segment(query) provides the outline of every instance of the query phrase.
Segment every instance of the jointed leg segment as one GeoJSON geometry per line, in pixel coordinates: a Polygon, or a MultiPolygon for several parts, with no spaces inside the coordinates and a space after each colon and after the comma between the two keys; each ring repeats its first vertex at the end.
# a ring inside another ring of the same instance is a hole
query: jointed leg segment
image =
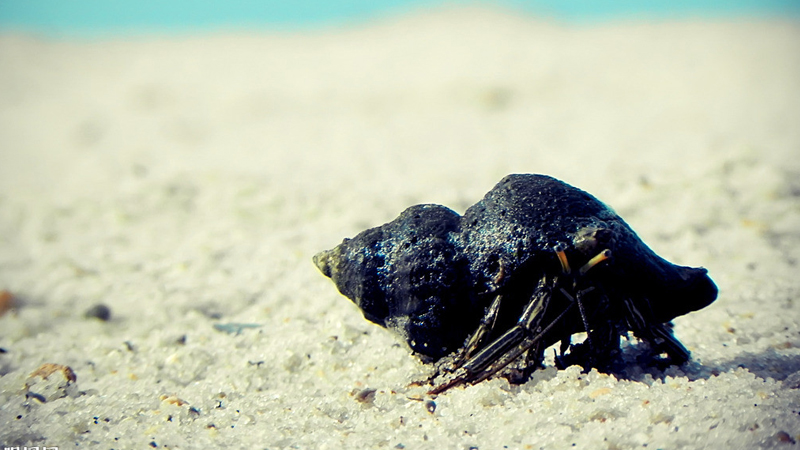
{"type": "Polygon", "coordinates": [[[673,363],[680,364],[688,360],[690,353],[673,335],[672,331],[668,328],[667,324],[657,323],[652,320],[648,320],[649,314],[647,316],[635,305],[631,299],[625,299],[624,302],[627,312],[626,318],[629,326],[637,336],[650,342],[656,350],[664,352],[669,356],[673,363]]]}
{"type": "Polygon", "coordinates": [[[493,301],[481,321],[478,327],[458,356],[455,361],[455,366],[461,366],[463,362],[469,359],[477,348],[479,348],[485,339],[494,328],[497,318],[502,300],[502,295],[498,294],[493,301]]]}
{"type": "MultiPolygon", "coordinates": [[[[478,328],[468,341],[463,351],[456,359],[456,371],[450,380],[433,388],[429,393],[437,394],[457,385],[468,383],[473,384],[487,379],[527,352],[529,361],[537,365],[541,363],[543,337],[555,327],[577,303],[587,336],[591,330],[582,300],[585,295],[595,289],[591,287],[576,292],[574,297],[563,287],[556,288],[559,284],[559,278],[545,275],[538,282],[516,325],[473,355],[494,327],[502,300],[502,295],[497,295],[488,309],[478,328]],[[545,325],[543,321],[554,295],[560,295],[567,300],[567,305],[554,319],[545,325]]],[[[583,276],[589,270],[610,257],[610,251],[604,250],[586,263],[578,272],[583,276]]],[[[563,276],[570,276],[571,270],[563,248],[556,248],[555,252],[561,264],[563,276]]],[[[591,342],[587,337],[587,342],[591,348],[591,342]]],[[[573,282],[572,289],[577,283],[573,282]]]]}

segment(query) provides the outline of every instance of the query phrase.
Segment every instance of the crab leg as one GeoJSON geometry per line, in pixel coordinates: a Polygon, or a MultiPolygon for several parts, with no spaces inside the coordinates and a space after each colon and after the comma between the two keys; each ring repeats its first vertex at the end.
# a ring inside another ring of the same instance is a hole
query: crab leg
{"type": "Polygon", "coordinates": [[[438,394],[458,385],[466,383],[475,384],[490,377],[504,368],[531,348],[548,332],[558,323],[574,304],[571,304],[563,311],[546,327],[534,335],[523,336],[532,330],[523,329],[518,325],[497,340],[510,339],[516,339],[517,344],[512,349],[514,342],[503,342],[492,348],[499,349],[509,349],[500,354],[481,352],[461,368],[461,373],[449,381],[432,389],[429,394],[438,394]],[[483,371],[477,371],[483,366],[483,371]],[[512,330],[520,330],[514,333],[512,330]]]}
{"type": "Polygon", "coordinates": [[[454,366],[459,367],[467,360],[471,357],[474,352],[483,342],[485,338],[494,328],[502,300],[502,295],[498,294],[490,305],[476,330],[472,335],[460,354],[456,359],[454,366]]]}
{"type": "Polygon", "coordinates": [[[671,358],[671,363],[677,364],[681,364],[689,360],[690,353],[674,336],[671,330],[664,324],[658,324],[651,326],[650,331],[658,348],[663,349],[671,358]]]}
{"type": "MultiPolygon", "coordinates": [[[[563,288],[561,290],[564,295],[571,300],[577,303],[584,328],[587,334],[586,341],[588,345],[590,350],[593,350],[590,327],[584,306],[582,300],[581,295],[577,295],[577,299],[573,299],[563,288]]],[[[586,290],[578,293],[581,294],[589,291],[593,289],[593,287],[591,287],[586,290]]]]}
{"type": "Polygon", "coordinates": [[[574,304],[574,301],[546,327],[542,329],[539,325],[544,315],[551,298],[551,291],[547,282],[544,277],[539,283],[531,299],[519,319],[517,325],[492,342],[465,363],[451,380],[432,389],[430,394],[438,394],[454,386],[466,383],[475,383],[483,380],[498,372],[536,344],[553,326],[561,320],[574,304]]]}
{"type": "Polygon", "coordinates": [[[533,330],[535,320],[537,325],[543,316],[550,298],[550,291],[547,287],[546,281],[543,277],[539,282],[530,301],[518,320],[517,325],[513,327],[497,339],[488,345],[464,365],[464,368],[473,373],[483,369],[500,355],[505,353],[512,347],[524,339],[525,335],[528,330],[533,330]]]}
{"type": "Polygon", "coordinates": [[[498,294],[487,309],[476,330],[469,338],[464,346],[460,351],[453,361],[449,363],[449,367],[445,367],[441,365],[437,367],[435,372],[429,377],[428,382],[432,383],[434,379],[438,377],[442,371],[448,372],[452,373],[464,365],[465,361],[469,360],[474,352],[483,342],[490,332],[494,329],[496,321],[502,301],[502,295],[498,294]]]}
{"type": "Polygon", "coordinates": [[[690,353],[673,335],[672,331],[664,324],[657,323],[653,323],[647,320],[639,309],[634,305],[633,301],[625,298],[624,303],[628,312],[627,318],[630,328],[639,336],[652,342],[654,347],[667,353],[676,364],[681,364],[689,359],[690,353]]]}
{"type": "MultiPolygon", "coordinates": [[[[577,304],[584,327],[587,333],[587,343],[592,351],[588,318],[582,300],[583,295],[593,290],[593,286],[577,292],[575,298],[562,287],[558,291],[569,300],[568,306],[552,321],[543,330],[540,324],[552,297],[553,289],[557,283],[557,279],[548,280],[542,276],[516,325],[470,358],[471,353],[478,347],[485,336],[493,327],[500,305],[500,294],[494,300],[478,329],[470,339],[465,349],[456,361],[457,372],[455,376],[447,382],[433,388],[429,393],[438,394],[454,386],[466,383],[472,384],[485,380],[501,370],[539,343],[543,336],[558,323],[571,308],[577,304]],[[469,359],[461,365],[465,358],[469,359]]],[[[600,263],[611,257],[611,251],[606,249],[589,260],[579,271],[581,276],[600,263]]],[[[558,246],[555,251],[561,266],[563,275],[570,275],[571,271],[564,249],[558,246]]]]}
{"type": "MultiPolygon", "coordinates": [[[[592,334],[590,330],[590,326],[582,300],[582,296],[595,288],[593,286],[577,293],[576,300],[579,308],[580,314],[584,328],[587,334],[586,342],[592,354],[594,353],[594,347],[592,341],[592,334]]],[[[579,274],[582,276],[586,274],[589,270],[611,257],[611,252],[609,249],[605,249],[593,257],[579,269],[579,274]]],[[[562,291],[565,296],[569,297],[569,295],[562,287],[562,291]]]]}
{"type": "Polygon", "coordinates": [[[523,338],[523,340],[513,348],[509,350],[496,359],[477,376],[473,377],[467,381],[472,384],[477,383],[486,379],[497,373],[519,357],[539,342],[541,338],[555,326],[570,310],[575,303],[571,303],[546,327],[534,335],[529,334],[532,330],[521,328],[522,332],[529,335],[523,338]]]}

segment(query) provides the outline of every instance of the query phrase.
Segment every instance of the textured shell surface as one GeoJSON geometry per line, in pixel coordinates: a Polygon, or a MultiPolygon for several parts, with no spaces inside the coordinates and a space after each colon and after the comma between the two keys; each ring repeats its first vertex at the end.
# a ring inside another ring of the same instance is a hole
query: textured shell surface
{"type": "Polygon", "coordinates": [[[495,338],[514,325],[531,299],[538,281],[546,277],[561,278],[554,286],[575,294],[596,290],[600,294],[586,301],[584,310],[555,318],[555,312],[543,313],[546,319],[560,322],[544,339],[546,346],[568,338],[573,333],[605,327],[620,335],[631,328],[633,319],[661,325],[680,315],[703,308],[715,300],[718,291],[705,269],[674,265],[655,254],[615,212],[593,196],[547,175],[520,174],[507,176],[461,216],[445,206],[429,204],[411,206],[388,224],[366,230],[332,249],[318,253],[313,260],[322,273],[331,278],[341,293],[350,298],[370,321],[398,332],[414,351],[427,360],[436,360],[464,346],[467,338],[476,330],[494,298],[503,295],[503,304],[490,335],[495,338]],[[605,251],[612,256],[602,263],[594,263],[592,258],[605,251]],[[568,269],[594,266],[589,272],[568,269]]]}

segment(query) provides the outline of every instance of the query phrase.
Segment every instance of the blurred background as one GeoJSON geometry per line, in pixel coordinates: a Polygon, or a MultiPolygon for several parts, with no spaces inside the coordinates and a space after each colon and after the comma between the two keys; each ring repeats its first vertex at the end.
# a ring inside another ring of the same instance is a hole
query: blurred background
{"type": "Polygon", "coordinates": [[[295,1],[271,0],[260,1],[252,0],[174,0],[170,1],[152,0],[124,1],[90,0],[0,0],[0,27],[7,30],[27,31],[55,35],[77,35],[94,36],[127,34],[200,32],[212,30],[273,29],[300,29],[356,23],[428,8],[465,5],[487,5],[505,8],[561,21],[591,22],[608,20],[701,18],[743,16],[800,16],[800,0],[655,0],[649,1],[627,0],[487,0],[479,2],[464,0],[299,0],[295,1]]]}
{"type": "Polygon", "coordinates": [[[407,448],[498,447],[502,436],[513,436],[513,447],[643,448],[683,448],[695,441],[708,448],[756,448],[800,439],[796,398],[775,381],[800,376],[798,318],[800,237],[800,0],[505,0],[501,1],[347,0],[0,0],[0,290],[12,294],[18,311],[0,319],[0,442],[20,447],[81,445],[120,448],[266,448],[407,448]],[[676,320],[675,333],[693,354],[691,381],[633,383],[635,377],[600,389],[551,372],[521,395],[496,388],[464,390],[458,404],[441,402],[435,416],[398,388],[425,377],[424,369],[393,337],[372,325],[314,267],[311,256],[367,228],[390,221],[411,204],[438,203],[463,213],[508,173],[546,173],[606,200],[657,253],[676,264],[707,267],[723,295],[712,307],[676,320]],[[28,375],[43,363],[57,363],[73,369],[81,395],[33,408],[23,389],[28,375]],[[378,387],[374,408],[346,393],[378,387]],[[83,315],[100,303],[112,310],[108,323],[83,315]],[[228,323],[259,324],[234,336],[214,326],[228,323]],[[584,401],[592,390],[610,401],[584,401]],[[653,401],[645,408],[641,387],[653,401]]]}

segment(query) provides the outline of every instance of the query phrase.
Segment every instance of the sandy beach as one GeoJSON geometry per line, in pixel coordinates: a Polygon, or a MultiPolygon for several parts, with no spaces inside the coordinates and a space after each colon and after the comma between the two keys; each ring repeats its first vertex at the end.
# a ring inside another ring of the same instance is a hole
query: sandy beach
{"type": "Polygon", "coordinates": [[[787,20],[695,20],[567,25],[494,10],[464,8],[427,11],[351,27],[297,33],[225,34],[97,40],[55,40],[15,34],[0,35],[0,292],[0,395],[0,442],[4,447],[161,448],[499,448],[558,449],[796,448],[800,436],[800,23],[787,20]],[[693,354],[689,363],[664,370],[633,364],[618,376],[549,367],[519,386],[498,378],[430,398],[414,383],[432,372],[388,331],[372,324],[312,265],[312,256],[369,227],[381,225],[416,203],[439,203],[462,213],[509,173],[546,173],[594,194],[617,211],[657,253],[677,264],[706,267],[721,291],[718,300],[706,309],[675,319],[675,334],[693,354]]]}

